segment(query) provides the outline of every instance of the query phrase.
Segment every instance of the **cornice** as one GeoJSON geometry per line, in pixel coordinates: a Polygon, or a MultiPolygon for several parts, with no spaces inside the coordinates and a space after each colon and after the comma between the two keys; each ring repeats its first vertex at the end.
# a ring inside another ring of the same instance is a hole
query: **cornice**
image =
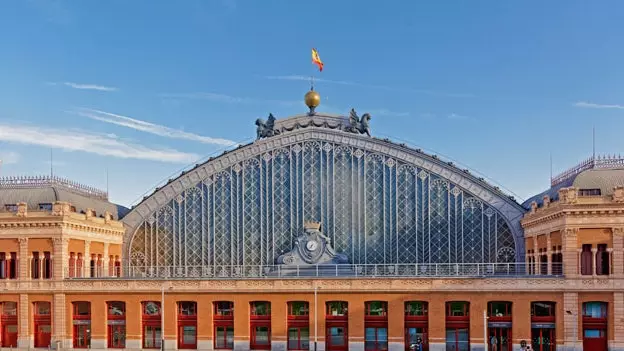
{"type": "Polygon", "coordinates": [[[64,221],[60,220],[56,221],[26,221],[19,220],[15,221],[6,221],[0,222],[0,230],[13,230],[20,229],[43,228],[57,228],[61,230],[74,230],[84,232],[119,236],[123,236],[124,232],[124,228],[113,228],[96,225],[92,225],[89,223],[82,223],[71,221],[64,221]]]}
{"type": "Polygon", "coordinates": [[[585,204],[581,205],[557,205],[547,209],[533,213],[527,214],[521,221],[522,226],[526,229],[539,224],[555,220],[562,217],[568,218],[581,217],[585,218],[616,217],[620,217],[624,216],[624,205],[615,203],[605,206],[604,204],[598,205],[585,204]]]}

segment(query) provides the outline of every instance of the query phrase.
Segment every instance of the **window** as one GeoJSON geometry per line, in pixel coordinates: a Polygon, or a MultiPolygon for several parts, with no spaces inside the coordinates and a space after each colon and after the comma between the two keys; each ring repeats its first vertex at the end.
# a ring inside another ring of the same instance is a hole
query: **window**
{"type": "Polygon", "coordinates": [[[107,317],[108,348],[125,348],[126,344],[126,333],[125,302],[112,301],[107,303],[107,317]]]}
{"type": "Polygon", "coordinates": [[[348,350],[348,306],[347,302],[341,301],[332,301],[326,303],[326,336],[325,338],[326,342],[325,349],[328,351],[344,351],[348,350]]]}
{"type": "Polygon", "coordinates": [[[388,330],[387,307],[387,302],[383,301],[370,301],[365,303],[365,351],[379,351],[388,349],[388,330]]]}
{"type": "Polygon", "coordinates": [[[17,204],[5,204],[5,211],[12,212],[17,212],[18,208],[17,204]]]}
{"type": "Polygon", "coordinates": [[[213,303],[214,309],[213,321],[214,327],[214,349],[233,349],[234,343],[234,336],[233,313],[234,306],[233,302],[227,301],[217,301],[213,303]]]}
{"type": "Polygon", "coordinates": [[[39,203],[38,205],[38,209],[41,211],[52,211],[53,207],[53,204],[51,203],[39,203]]]}
{"type": "Polygon", "coordinates": [[[39,252],[34,252],[32,253],[31,278],[34,279],[39,279],[40,277],[40,259],[39,252]]]}
{"type": "Polygon", "coordinates": [[[90,264],[90,268],[89,273],[90,271],[90,277],[96,277],[96,256],[97,255],[93,254],[91,256],[90,264]]]}
{"type": "Polygon", "coordinates": [[[446,350],[466,351],[470,351],[469,326],[470,321],[469,316],[469,302],[446,302],[446,350]]]}
{"type": "Polygon", "coordinates": [[[605,302],[585,302],[583,305],[583,350],[602,351],[607,351],[607,346],[608,313],[608,304],[605,302]]]}
{"type": "Polygon", "coordinates": [[[1,329],[0,340],[0,347],[9,348],[13,348],[17,347],[18,324],[17,315],[17,302],[10,302],[0,302],[0,325],[1,329]]]}
{"type": "Polygon", "coordinates": [[[600,196],[601,194],[601,189],[579,189],[579,196],[600,196]]]}
{"type": "Polygon", "coordinates": [[[288,335],[287,346],[288,350],[309,350],[309,302],[288,302],[288,335]]]}
{"type": "Polygon", "coordinates": [[[536,351],[555,351],[556,345],[555,302],[531,302],[531,342],[532,348],[536,351]]]}
{"type": "Polygon", "coordinates": [[[185,301],[178,303],[178,349],[197,349],[197,302],[185,301]]]}
{"type": "Polygon", "coordinates": [[[607,250],[607,244],[598,244],[597,248],[596,257],[596,275],[609,275],[610,271],[609,262],[610,261],[609,257],[609,253],[607,250]]]}
{"type": "Polygon", "coordinates": [[[143,348],[150,349],[157,349],[161,348],[162,337],[161,330],[161,307],[159,302],[148,301],[143,303],[142,307],[143,311],[142,315],[143,337],[143,348]]]}
{"type": "Polygon", "coordinates": [[[607,303],[603,302],[587,302],[583,304],[583,318],[596,318],[603,319],[607,318],[607,303]]]}
{"type": "Polygon", "coordinates": [[[581,259],[581,274],[584,275],[592,275],[593,267],[592,261],[593,261],[592,253],[591,248],[592,250],[592,245],[590,244],[583,244],[582,246],[581,259]]]}
{"type": "Polygon", "coordinates": [[[427,302],[419,301],[407,301],[405,304],[405,319],[404,323],[405,327],[405,349],[411,351],[412,346],[422,346],[422,350],[425,351],[429,350],[428,343],[428,306],[427,302]]]}
{"type": "Polygon", "coordinates": [[[50,346],[51,334],[51,304],[48,302],[34,302],[33,306],[34,312],[34,346],[37,348],[47,348],[50,346]]]}
{"type": "Polygon", "coordinates": [[[90,348],[91,344],[91,310],[89,302],[73,302],[73,348],[90,348]]]}
{"type": "Polygon", "coordinates": [[[512,310],[512,303],[510,302],[489,302],[488,305],[488,316],[491,317],[499,317],[497,318],[504,317],[511,317],[512,310]]]}
{"type": "Polygon", "coordinates": [[[270,318],[271,314],[271,306],[269,302],[254,301],[250,303],[251,312],[250,321],[251,336],[250,341],[250,347],[253,349],[262,349],[271,350],[271,322],[270,318]]]}
{"type": "Polygon", "coordinates": [[[51,279],[52,277],[52,263],[51,256],[50,252],[44,252],[43,260],[42,265],[43,270],[42,275],[43,273],[43,279],[51,279]]]}

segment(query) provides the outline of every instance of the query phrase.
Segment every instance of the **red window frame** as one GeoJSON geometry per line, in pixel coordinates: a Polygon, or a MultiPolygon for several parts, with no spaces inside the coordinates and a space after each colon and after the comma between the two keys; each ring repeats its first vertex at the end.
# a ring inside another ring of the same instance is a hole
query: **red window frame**
{"type": "Polygon", "coordinates": [[[126,345],[126,309],[125,302],[119,301],[109,301],[107,304],[107,332],[108,348],[118,348],[123,349],[126,345]],[[123,313],[121,314],[113,313],[114,307],[115,307],[123,313]],[[120,334],[124,336],[120,340],[114,336],[120,334]]]}
{"type": "Polygon", "coordinates": [[[160,302],[154,301],[143,301],[142,304],[142,348],[147,349],[160,349],[163,336],[161,328],[161,324],[162,308],[160,302]],[[146,309],[149,304],[154,304],[158,307],[157,314],[147,314],[146,309]],[[152,335],[146,335],[146,328],[149,327],[152,335]],[[152,346],[148,347],[146,341],[151,340],[152,346]],[[160,330],[160,338],[156,337],[157,330],[160,330]]]}
{"type": "Polygon", "coordinates": [[[533,328],[533,324],[551,324],[555,325],[556,309],[556,303],[548,301],[536,301],[531,303],[531,307],[532,339],[535,339],[532,334],[538,334],[536,335],[541,341],[546,335],[550,341],[550,348],[544,348],[543,345],[532,345],[535,351],[555,351],[556,347],[556,328],[533,328]],[[536,315],[536,308],[539,307],[547,311],[547,315],[541,316],[536,315]]]}
{"type": "MultiPolygon", "coordinates": [[[[470,303],[465,301],[450,301],[446,303],[446,329],[454,329],[456,334],[456,341],[458,338],[458,333],[460,329],[468,329],[468,335],[470,335],[470,303]],[[462,304],[460,308],[462,315],[453,315],[453,304],[462,304]]],[[[459,342],[457,341],[455,347],[459,350],[459,342]]],[[[468,338],[468,349],[470,349],[470,338],[468,338]]]]}
{"type": "Polygon", "coordinates": [[[287,350],[309,350],[310,337],[309,320],[309,303],[305,301],[292,301],[288,303],[287,330],[287,350]],[[306,329],[308,330],[308,343],[307,347],[301,338],[302,330],[306,329]],[[291,340],[291,330],[297,330],[297,337],[295,341],[291,340]],[[304,308],[302,312],[294,310],[298,304],[303,304],[304,308]]]}
{"type": "Polygon", "coordinates": [[[82,301],[76,301],[72,303],[72,310],[73,332],[72,336],[74,348],[90,348],[91,344],[91,338],[90,334],[91,326],[91,306],[90,302],[82,301]],[[81,308],[85,308],[86,305],[87,314],[81,314],[81,308]]]}
{"type": "Polygon", "coordinates": [[[230,301],[215,301],[213,304],[214,343],[214,349],[234,349],[233,340],[231,345],[228,345],[227,334],[229,329],[231,328],[233,333],[234,327],[233,321],[234,315],[234,303],[230,301]],[[223,329],[223,340],[221,340],[223,346],[218,346],[218,342],[217,337],[218,333],[218,329],[223,329]]]}
{"type": "Polygon", "coordinates": [[[487,341],[490,346],[493,337],[497,338],[497,349],[501,351],[511,351],[513,342],[512,335],[512,302],[506,301],[490,301],[487,308],[488,314],[488,336],[487,341]],[[504,335],[508,336],[507,343],[507,350],[503,349],[503,346],[501,340],[504,335]],[[493,326],[489,323],[504,323],[510,326],[493,326]],[[501,307],[501,310],[496,309],[496,307],[501,307]]]}
{"type": "Polygon", "coordinates": [[[325,317],[326,323],[326,333],[325,342],[327,351],[347,351],[349,346],[348,341],[348,303],[345,301],[328,301],[326,304],[326,313],[325,317]],[[342,345],[333,345],[330,331],[333,328],[343,328],[344,334],[342,345]],[[337,313],[333,315],[333,306],[339,306],[337,313]]]}
{"type": "Polygon", "coordinates": [[[409,351],[412,341],[410,338],[409,329],[416,328],[423,330],[422,343],[422,351],[429,351],[428,338],[428,302],[422,301],[405,301],[404,306],[405,346],[405,350],[409,351]],[[415,308],[411,307],[415,304],[421,304],[421,313],[417,313],[415,308]]]}
{"type": "Polygon", "coordinates": [[[197,303],[193,301],[179,301],[178,304],[178,349],[197,349],[197,303]],[[193,341],[190,343],[186,343],[184,339],[184,330],[189,327],[194,328],[194,332],[193,341]]]}
{"type": "Polygon", "coordinates": [[[365,351],[383,351],[388,350],[388,306],[386,301],[365,301],[365,318],[364,322],[365,334],[366,339],[366,329],[375,329],[375,338],[372,344],[370,344],[370,340],[365,340],[365,351]],[[385,329],[386,337],[385,341],[379,339],[379,329],[385,329]],[[377,307],[381,308],[381,311],[373,311],[377,307]]]}
{"type": "Polygon", "coordinates": [[[1,341],[0,346],[6,348],[10,348],[17,347],[18,329],[18,322],[17,313],[18,303],[11,301],[5,301],[0,304],[1,309],[0,320],[1,330],[0,339],[1,341]]]}
{"type": "Polygon", "coordinates": [[[267,301],[251,301],[250,304],[251,313],[250,314],[250,348],[260,350],[271,350],[271,303],[267,301]],[[257,328],[268,328],[268,340],[266,344],[258,343],[257,328]],[[264,309],[268,312],[264,314],[258,314],[258,310],[261,305],[265,305],[264,309]]]}
{"type": "Polygon", "coordinates": [[[607,340],[608,318],[608,308],[609,306],[607,302],[599,301],[589,301],[583,303],[582,307],[583,317],[582,321],[583,331],[583,349],[592,350],[598,351],[607,350],[607,340]],[[590,304],[600,304],[600,317],[592,317],[588,312],[588,308],[590,304]],[[599,337],[586,337],[586,330],[599,330],[599,337]]]}
{"type": "Polygon", "coordinates": [[[34,348],[47,348],[50,346],[51,336],[51,303],[46,301],[39,302],[33,302],[34,336],[34,348]],[[45,305],[47,308],[47,313],[40,313],[42,310],[39,308],[44,308],[45,305]]]}

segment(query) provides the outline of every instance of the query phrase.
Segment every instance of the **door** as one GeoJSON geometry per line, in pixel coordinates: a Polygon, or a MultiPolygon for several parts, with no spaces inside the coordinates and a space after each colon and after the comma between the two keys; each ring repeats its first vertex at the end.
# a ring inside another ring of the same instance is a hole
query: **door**
{"type": "Polygon", "coordinates": [[[545,328],[533,328],[531,334],[531,338],[532,348],[536,351],[555,351],[556,344],[555,335],[555,329],[545,328]]]}
{"type": "Polygon", "coordinates": [[[328,351],[346,351],[348,348],[348,339],[347,328],[343,326],[331,326],[327,328],[326,337],[326,347],[328,351]]]}
{"type": "Polygon", "coordinates": [[[583,350],[600,351],[607,351],[607,343],[606,330],[602,329],[584,329],[583,338],[583,350]]]}
{"type": "Polygon", "coordinates": [[[74,340],[74,348],[90,348],[90,325],[74,325],[74,332],[73,336],[74,340]]]}
{"type": "Polygon", "coordinates": [[[35,326],[36,336],[35,334],[34,346],[38,348],[47,348],[50,346],[51,334],[51,324],[36,324],[35,326]]]}
{"type": "Polygon", "coordinates": [[[491,351],[512,351],[511,336],[511,328],[488,328],[488,343],[491,351]]]}
{"type": "Polygon", "coordinates": [[[405,351],[412,351],[410,348],[411,345],[416,345],[416,351],[427,351],[429,350],[428,346],[428,342],[427,329],[422,327],[407,327],[405,333],[405,351]],[[420,344],[418,343],[420,340],[420,344]]]}
{"type": "Polygon", "coordinates": [[[179,333],[178,346],[179,349],[197,349],[197,329],[195,325],[180,325],[178,333],[179,333]]]}
{"type": "Polygon", "coordinates": [[[109,348],[125,348],[125,325],[109,325],[109,334],[108,339],[109,348]]]}
{"type": "Polygon", "coordinates": [[[2,347],[17,347],[17,330],[18,328],[16,324],[4,324],[2,330],[3,328],[2,337],[2,347]]]}

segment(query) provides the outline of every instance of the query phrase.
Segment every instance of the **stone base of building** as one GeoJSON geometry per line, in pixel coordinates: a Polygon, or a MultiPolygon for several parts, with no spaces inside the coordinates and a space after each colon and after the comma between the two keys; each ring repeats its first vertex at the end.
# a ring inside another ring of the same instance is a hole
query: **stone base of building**
{"type": "Polygon", "coordinates": [[[609,350],[612,351],[624,351],[624,342],[618,342],[612,341],[610,342],[609,343],[609,350]]]}

